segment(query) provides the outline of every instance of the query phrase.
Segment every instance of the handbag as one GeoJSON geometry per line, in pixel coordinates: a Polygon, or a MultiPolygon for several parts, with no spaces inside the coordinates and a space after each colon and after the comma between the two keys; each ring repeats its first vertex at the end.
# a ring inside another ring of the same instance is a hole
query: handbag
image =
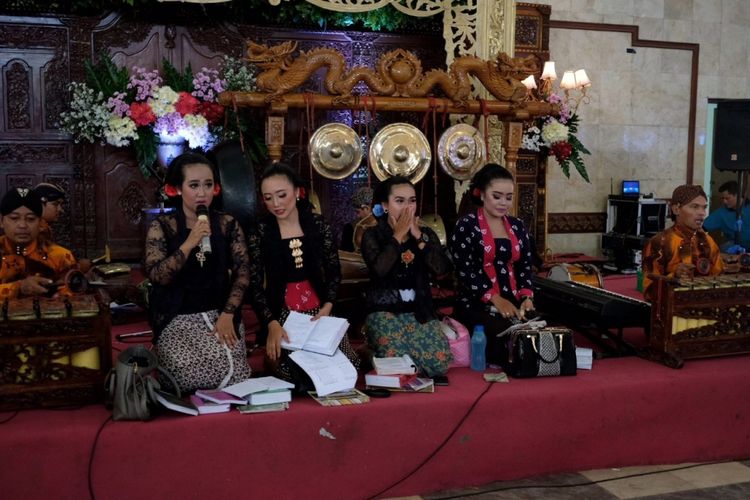
{"type": "Polygon", "coordinates": [[[453,359],[449,367],[466,367],[470,365],[470,336],[467,328],[460,322],[447,316],[443,318],[441,326],[447,338],[453,359]]]}
{"type": "Polygon", "coordinates": [[[154,371],[159,371],[171,382],[177,397],[181,397],[179,387],[173,376],[166,370],[159,366],[156,355],[142,344],[127,347],[119,354],[115,365],[109,373],[105,381],[105,387],[108,393],[108,399],[113,411],[113,420],[149,420],[152,416],[153,410],[157,405],[156,391],[161,389],[160,383],[154,376],[154,371]]]}
{"type": "Polygon", "coordinates": [[[547,327],[539,329],[518,329],[510,334],[503,345],[506,351],[502,354],[501,363],[505,372],[512,377],[521,378],[567,375],[575,375],[577,370],[576,348],[571,331],[566,328],[547,327]]]}

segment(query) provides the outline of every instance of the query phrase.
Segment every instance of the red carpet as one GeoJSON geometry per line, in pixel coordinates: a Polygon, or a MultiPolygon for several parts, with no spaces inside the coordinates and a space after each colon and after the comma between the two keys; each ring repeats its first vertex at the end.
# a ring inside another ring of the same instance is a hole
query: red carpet
{"type": "MultiPolygon", "coordinates": [[[[463,368],[450,371],[451,385],[431,394],[399,394],[358,407],[324,408],[308,398],[296,398],[288,412],[256,415],[225,414],[191,417],[168,414],[149,422],[110,422],[102,430],[92,463],[91,480],[95,498],[360,498],[408,495],[543,474],[620,466],[750,458],[750,356],[687,361],[683,369],[675,370],[634,357],[596,360],[592,371],[580,371],[577,377],[519,380],[494,385],[476,402],[488,386],[479,374],[463,368]],[[458,429],[426,464],[396,487],[382,491],[402,479],[433,453],[458,425],[458,429]],[[323,428],[336,439],[320,435],[323,428]]],[[[0,481],[4,498],[88,498],[88,462],[95,435],[109,414],[103,407],[92,406],[73,410],[26,410],[0,426],[0,481]]],[[[0,413],[0,422],[13,415],[0,413]]]]}

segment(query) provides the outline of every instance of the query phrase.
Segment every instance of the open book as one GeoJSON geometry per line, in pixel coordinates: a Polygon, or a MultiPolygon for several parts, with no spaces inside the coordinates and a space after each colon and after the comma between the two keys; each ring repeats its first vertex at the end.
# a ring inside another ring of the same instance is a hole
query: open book
{"type": "Polygon", "coordinates": [[[303,369],[310,377],[315,387],[318,396],[326,396],[335,392],[353,389],[357,380],[357,373],[356,369],[346,356],[338,349],[333,357],[300,350],[291,353],[289,357],[303,369]]]}
{"type": "Polygon", "coordinates": [[[373,358],[373,364],[377,375],[394,375],[415,374],[417,370],[416,364],[408,354],[397,357],[373,358]]]}
{"type": "Polygon", "coordinates": [[[349,324],[346,319],[329,316],[322,316],[317,320],[311,321],[311,316],[291,311],[283,326],[289,338],[289,342],[282,340],[280,347],[291,350],[301,350],[333,356],[348,328],[349,324]]]}
{"type": "Polygon", "coordinates": [[[199,415],[199,410],[190,402],[183,400],[168,392],[156,389],[154,394],[158,402],[164,407],[171,410],[182,413],[195,416],[199,415]]]}

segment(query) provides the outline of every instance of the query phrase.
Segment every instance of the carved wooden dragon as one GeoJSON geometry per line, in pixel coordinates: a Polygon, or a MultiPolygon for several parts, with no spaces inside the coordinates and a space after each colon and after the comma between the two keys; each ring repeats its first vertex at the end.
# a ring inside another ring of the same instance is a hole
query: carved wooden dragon
{"type": "Polygon", "coordinates": [[[501,52],[495,61],[486,61],[473,56],[465,56],[456,58],[447,72],[443,70],[433,70],[423,73],[421,62],[413,53],[400,48],[386,53],[379,58],[375,70],[365,67],[356,67],[346,72],[345,57],[333,48],[318,48],[305,52],[300,52],[297,58],[291,57],[297,46],[296,42],[286,42],[270,47],[250,41],[248,45],[247,59],[263,70],[257,77],[256,84],[261,91],[268,92],[270,101],[299,87],[321,68],[327,69],[324,79],[325,90],[332,95],[350,96],[354,87],[363,81],[374,95],[401,97],[424,97],[432,94],[437,87],[449,98],[460,105],[471,98],[471,76],[476,77],[497,100],[519,102],[526,96],[526,89],[520,80],[538,71],[538,64],[533,56],[526,58],[513,58],[501,52]]]}

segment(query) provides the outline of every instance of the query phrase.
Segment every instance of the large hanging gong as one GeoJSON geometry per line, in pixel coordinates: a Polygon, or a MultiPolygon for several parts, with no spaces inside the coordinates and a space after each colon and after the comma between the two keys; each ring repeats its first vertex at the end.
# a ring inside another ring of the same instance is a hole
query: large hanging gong
{"type": "Polygon", "coordinates": [[[383,127],[373,138],[369,151],[369,166],[381,181],[394,176],[404,176],[413,183],[419,182],[429,170],[431,158],[431,153],[429,144],[423,133],[412,125],[404,123],[395,123],[383,127]]]}
{"type": "Polygon", "coordinates": [[[329,123],[318,128],[310,139],[308,146],[308,153],[312,167],[323,177],[335,180],[342,179],[354,173],[359,166],[363,157],[361,139],[352,128],[340,123],[329,123]]]}
{"type": "Polygon", "coordinates": [[[486,152],[485,143],[479,130],[468,124],[459,123],[450,127],[442,134],[438,145],[437,154],[440,165],[445,172],[456,180],[468,180],[484,165],[486,152]]]}

